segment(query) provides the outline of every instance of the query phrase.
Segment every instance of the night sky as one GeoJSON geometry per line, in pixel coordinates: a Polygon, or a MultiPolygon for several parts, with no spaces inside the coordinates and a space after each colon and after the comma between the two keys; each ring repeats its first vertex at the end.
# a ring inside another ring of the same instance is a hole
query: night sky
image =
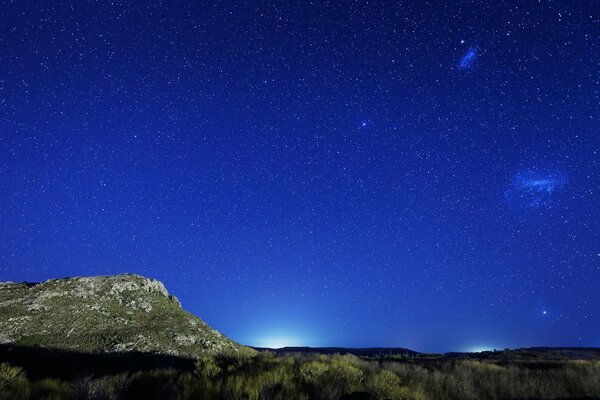
{"type": "Polygon", "coordinates": [[[56,1],[12,0],[0,4],[0,280],[35,281],[67,276],[135,273],[159,279],[191,311],[237,342],[262,346],[401,346],[423,351],[475,350],[527,346],[600,346],[600,4],[596,1],[388,1],[56,1]]]}

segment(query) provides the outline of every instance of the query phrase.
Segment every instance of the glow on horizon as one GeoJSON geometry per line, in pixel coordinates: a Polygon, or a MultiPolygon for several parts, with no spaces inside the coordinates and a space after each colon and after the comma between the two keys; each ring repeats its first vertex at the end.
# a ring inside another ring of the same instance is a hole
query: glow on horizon
{"type": "Polygon", "coordinates": [[[305,340],[296,337],[281,335],[283,336],[274,336],[259,338],[252,343],[253,346],[260,347],[274,348],[293,347],[297,347],[308,346],[305,340]]]}
{"type": "Polygon", "coordinates": [[[483,352],[492,351],[499,349],[500,348],[496,346],[480,345],[476,345],[467,348],[466,351],[470,353],[479,353],[483,352]]]}
{"type": "Polygon", "coordinates": [[[258,332],[242,341],[243,343],[251,346],[273,348],[291,347],[316,346],[319,342],[314,334],[310,334],[302,327],[272,327],[264,331],[258,332]]]}

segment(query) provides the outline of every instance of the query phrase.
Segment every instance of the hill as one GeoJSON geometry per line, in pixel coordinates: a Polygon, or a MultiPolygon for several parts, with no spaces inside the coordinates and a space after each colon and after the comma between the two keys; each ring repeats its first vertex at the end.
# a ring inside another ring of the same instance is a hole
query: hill
{"type": "Polygon", "coordinates": [[[159,281],[136,275],[126,274],[122,275],[54,279],[39,283],[0,283],[0,342],[86,352],[143,352],[194,357],[203,353],[216,353],[224,351],[238,351],[246,348],[232,341],[193,315],[183,310],[178,300],[169,294],[164,285],[159,281]]]}

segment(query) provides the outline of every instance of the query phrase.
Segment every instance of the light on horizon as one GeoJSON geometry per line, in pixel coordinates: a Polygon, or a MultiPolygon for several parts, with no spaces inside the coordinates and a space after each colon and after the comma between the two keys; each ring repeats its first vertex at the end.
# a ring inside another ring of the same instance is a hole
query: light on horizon
{"type": "Polygon", "coordinates": [[[285,336],[275,336],[273,337],[267,337],[257,340],[255,346],[258,347],[274,348],[293,347],[299,347],[308,345],[301,340],[297,338],[285,336]]]}
{"type": "Polygon", "coordinates": [[[466,351],[472,353],[478,353],[490,351],[494,351],[494,350],[498,349],[498,347],[485,345],[476,345],[478,346],[473,346],[468,348],[466,351]]]}

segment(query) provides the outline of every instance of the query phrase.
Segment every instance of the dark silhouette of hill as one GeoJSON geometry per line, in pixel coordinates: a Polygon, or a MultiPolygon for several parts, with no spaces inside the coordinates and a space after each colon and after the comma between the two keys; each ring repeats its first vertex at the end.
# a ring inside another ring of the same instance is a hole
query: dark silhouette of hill
{"type": "Polygon", "coordinates": [[[499,350],[478,352],[450,352],[437,354],[431,353],[423,353],[409,349],[396,347],[392,348],[379,347],[357,348],[331,347],[315,347],[293,346],[280,348],[251,347],[258,351],[268,351],[278,354],[322,354],[326,355],[339,354],[350,354],[360,357],[383,358],[399,358],[403,357],[422,360],[466,359],[493,360],[501,360],[505,359],[534,361],[539,360],[600,360],[600,348],[558,347],[537,347],[499,350]]]}
{"type": "Polygon", "coordinates": [[[300,347],[269,348],[253,347],[256,351],[270,351],[279,354],[288,354],[292,353],[309,354],[323,354],[327,355],[336,354],[350,354],[361,357],[399,356],[415,356],[421,353],[405,348],[388,348],[380,347],[358,348],[330,347],[300,347]]]}
{"type": "Polygon", "coordinates": [[[475,353],[455,352],[450,352],[443,355],[444,358],[467,359],[477,359],[500,360],[504,359],[517,360],[521,359],[530,361],[541,360],[554,360],[558,361],[565,360],[600,360],[600,348],[557,347],[531,347],[529,348],[509,349],[503,350],[487,351],[475,353]]]}

